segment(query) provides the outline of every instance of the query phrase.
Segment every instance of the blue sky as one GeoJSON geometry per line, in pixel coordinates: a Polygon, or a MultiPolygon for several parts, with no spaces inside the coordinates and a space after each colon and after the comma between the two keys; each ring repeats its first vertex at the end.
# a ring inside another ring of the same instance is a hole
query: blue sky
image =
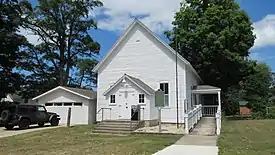
{"type": "MultiPolygon", "coordinates": [[[[129,25],[135,17],[138,17],[141,21],[162,38],[166,39],[163,32],[172,28],[171,24],[175,12],[179,9],[179,5],[182,0],[101,0],[104,4],[104,8],[97,9],[90,13],[97,19],[99,29],[90,31],[93,38],[101,44],[101,50],[100,57],[102,58],[109,50],[118,38],[129,25]]],[[[250,57],[259,61],[267,63],[274,72],[275,70],[275,7],[275,0],[236,0],[240,7],[247,12],[253,22],[254,32],[257,38],[254,47],[251,48],[251,53],[250,57]]],[[[26,35],[30,42],[37,42],[37,38],[22,30],[22,33],[26,35]]],[[[35,0],[30,1],[35,5],[35,0]]]]}

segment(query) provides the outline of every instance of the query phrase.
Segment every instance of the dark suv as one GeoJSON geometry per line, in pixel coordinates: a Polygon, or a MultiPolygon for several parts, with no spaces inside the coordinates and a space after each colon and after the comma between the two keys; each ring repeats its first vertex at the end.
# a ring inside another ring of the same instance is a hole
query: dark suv
{"type": "Polygon", "coordinates": [[[58,114],[49,112],[47,112],[45,107],[40,105],[36,105],[16,104],[11,104],[6,106],[2,109],[2,111],[0,117],[0,123],[4,125],[6,129],[11,130],[13,127],[18,125],[20,130],[21,129],[25,129],[29,128],[29,125],[36,124],[40,126],[44,126],[45,123],[51,123],[52,126],[57,126],[59,123],[60,118],[58,114]]]}

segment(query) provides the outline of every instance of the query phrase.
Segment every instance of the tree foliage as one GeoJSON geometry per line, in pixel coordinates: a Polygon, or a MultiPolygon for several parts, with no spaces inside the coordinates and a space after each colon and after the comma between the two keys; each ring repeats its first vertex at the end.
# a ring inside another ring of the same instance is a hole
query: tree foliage
{"type": "Polygon", "coordinates": [[[14,68],[18,66],[18,61],[21,57],[21,52],[19,48],[27,44],[26,38],[16,33],[22,24],[21,16],[22,12],[20,8],[20,4],[15,0],[1,0],[0,3],[0,59],[0,99],[8,93],[12,93],[19,89],[20,89],[21,80],[21,76],[17,73],[14,72],[14,68]]]}
{"type": "Polygon", "coordinates": [[[249,49],[253,46],[255,37],[252,31],[252,25],[247,14],[243,11],[240,8],[233,0],[186,0],[181,6],[180,11],[176,13],[173,23],[174,27],[172,31],[166,32],[166,34],[171,42],[171,46],[176,50],[180,49],[179,53],[191,63],[201,77],[205,84],[208,84],[220,87],[225,93],[232,86],[236,85],[246,76],[250,74],[253,70],[251,66],[254,62],[250,62],[245,58],[249,56],[249,49]]]}
{"type": "Polygon", "coordinates": [[[77,65],[78,71],[75,78],[76,80],[77,78],[78,87],[83,88],[91,88],[96,86],[97,80],[97,74],[92,71],[95,66],[97,65],[98,61],[95,59],[82,59],[77,62],[77,65]]]}
{"type": "MultiPolygon", "coordinates": [[[[21,63],[22,68],[30,73],[26,78],[26,90],[30,85],[34,89],[48,83],[49,84],[42,89],[47,89],[59,85],[63,86],[68,84],[68,80],[72,77],[72,69],[77,66],[78,60],[89,57],[92,58],[99,52],[100,46],[92,37],[88,32],[91,29],[97,29],[96,23],[90,14],[94,8],[102,6],[101,2],[97,0],[39,0],[39,4],[34,8],[25,12],[24,24],[24,28],[31,30],[34,34],[39,36],[41,43],[38,45],[28,48],[29,51],[24,55],[24,59],[21,63]]],[[[41,91],[41,89],[33,90],[35,92],[41,91]]]]}
{"type": "Polygon", "coordinates": [[[250,106],[254,112],[258,112],[259,111],[264,112],[267,105],[268,107],[269,103],[269,97],[271,90],[270,88],[272,83],[272,78],[270,68],[266,64],[260,63],[255,67],[255,73],[246,77],[241,83],[242,88],[244,91],[244,93],[243,98],[248,101],[250,106]]]}

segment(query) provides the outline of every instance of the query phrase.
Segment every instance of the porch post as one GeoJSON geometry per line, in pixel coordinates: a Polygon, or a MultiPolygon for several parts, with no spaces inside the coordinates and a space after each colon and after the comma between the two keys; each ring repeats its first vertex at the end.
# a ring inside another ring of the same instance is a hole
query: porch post
{"type": "Polygon", "coordinates": [[[219,90],[218,95],[218,105],[219,103],[218,107],[218,111],[221,111],[221,92],[219,90]]]}

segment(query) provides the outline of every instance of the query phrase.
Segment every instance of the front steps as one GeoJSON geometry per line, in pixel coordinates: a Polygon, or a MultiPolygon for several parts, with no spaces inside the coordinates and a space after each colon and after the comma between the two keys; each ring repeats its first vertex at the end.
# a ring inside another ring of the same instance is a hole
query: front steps
{"type": "Polygon", "coordinates": [[[93,132],[102,133],[130,133],[135,130],[139,127],[139,121],[123,120],[105,120],[100,122],[94,127],[93,132]]]}
{"type": "Polygon", "coordinates": [[[215,117],[202,117],[202,118],[199,122],[191,132],[190,134],[193,135],[197,135],[212,136],[216,134],[216,122],[215,117]]]}

